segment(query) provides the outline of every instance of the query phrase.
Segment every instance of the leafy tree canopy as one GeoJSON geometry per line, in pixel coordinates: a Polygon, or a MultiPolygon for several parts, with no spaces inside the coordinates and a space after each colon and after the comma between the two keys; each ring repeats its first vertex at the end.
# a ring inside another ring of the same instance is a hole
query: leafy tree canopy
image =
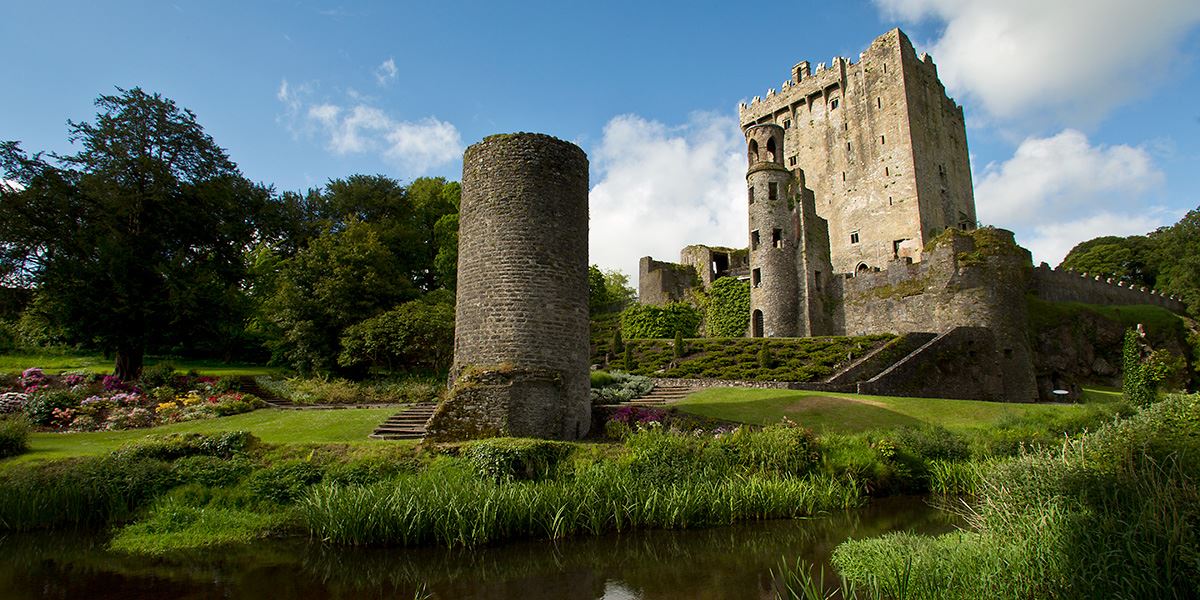
{"type": "Polygon", "coordinates": [[[0,164],[5,178],[21,184],[0,187],[0,273],[8,285],[36,287],[46,303],[45,311],[70,330],[72,339],[116,351],[116,375],[129,379],[139,374],[145,349],[150,345],[218,343],[238,322],[237,287],[244,269],[243,251],[258,234],[255,218],[270,206],[271,190],[248,182],[227,155],[203,130],[190,110],[180,109],[172,100],[136,88],[98,97],[95,122],[68,122],[69,139],[81,147],[75,155],[25,154],[16,142],[0,142],[0,164]]]}

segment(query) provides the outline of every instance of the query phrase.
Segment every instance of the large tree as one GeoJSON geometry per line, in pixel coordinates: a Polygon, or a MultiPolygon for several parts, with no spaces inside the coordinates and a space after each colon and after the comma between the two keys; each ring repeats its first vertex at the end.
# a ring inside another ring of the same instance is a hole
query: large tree
{"type": "Polygon", "coordinates": [[[21,185],[0,186],[0,237],[3,272],[8,282],[33,287],[51,303],[53,315],[71,330],[75,338],[115,352],[115,374],[126,379],[138,376],[147,346],[169,331],[196,330],[193,335],[220,335],[231,311],[238,312],[238,287],[244,271],[243,253],[255,238],[254,218],[270,201],[271,191],[248,182],[228,156],[198,124],[195,115],[169,99],[136,88],[98,97],[95,122],[68,122],[70,140],[81,148],[72,155],[25,154],[15,142],[0,143],[0,163],[6,178],[21,185]]]}

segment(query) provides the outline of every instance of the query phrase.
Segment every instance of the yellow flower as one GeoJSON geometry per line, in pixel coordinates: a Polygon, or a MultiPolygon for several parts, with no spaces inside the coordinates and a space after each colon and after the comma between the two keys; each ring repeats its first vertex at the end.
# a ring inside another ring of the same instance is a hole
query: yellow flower
{"type": "Polygon", "coordinates": [[[156,413],[160,413],[178,408],[178,405],[174,402],[165,402],[158,404],[155,410],[156,413]]]}
{"type": "Polygon", "coordinates": [[[182,399],[182,406],[191,406],[200,403],[202,400],[201,396],[195,392],[190,392],[187,396],[182,399]]]}

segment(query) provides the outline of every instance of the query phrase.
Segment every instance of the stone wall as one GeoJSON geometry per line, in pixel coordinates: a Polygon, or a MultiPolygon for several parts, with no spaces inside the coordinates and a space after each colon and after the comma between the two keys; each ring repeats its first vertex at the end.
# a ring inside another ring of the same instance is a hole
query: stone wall
{"type": "Polygon", "coordinates": [[[1028,251],[1016,245],[1009,231],[988,228],[965,233],[951,229],[937,239],[920,264],[898,259],[879,272],[865,272],[839,280],[842,303],[833,318],[841,320],[838,334],[857,335],[884,332],[906,333],[913,332],[944,333],[958,327],[983,327],[991,330],[995,337],[996,367],[1003,376],[997,383],[1004,388],[988,395],[1011,401],[1034,401],[1037,397],[1032,354],[1027,336],[1028,315],[1025,295],[1031,261],[1028,251]]]}
{"type": "Polygon", "coordinates": [[[896,28],[875,39],[856,63],[836,56],[827,68],[821,63],[813,73],[806,62],[798,64],[781,87],[738,107],[742,126],[772,122],[786,128],[785,167],[805,170],[817,199],[816,210],[828,222],[832,263],[837,272],[855,272],[861,265],[877,269],[899,255],[920,260],[921,249],[933,235],[948,227],[975,227],[975,213],[962,111],[946,94],[930,58],[916,55],[907,37],[896,28]]]}
{"type": "Polygon", "coordinates": [[[979,327],[957,327],[939,335],[902,360],[870,380],[857,384],[857,391],[862,394],[919,397],[951,398],[1002,401],[1012,399],[1005,395],[1004,377],[1003,356],[998,350],[996,337],[991,329],[979,327]]]}
{"type": "Polygon", "coordinates": [[[688,291],[697,285],[696,273],[690,266],[655,260],[651,257],[647,256],[641,258],[639,264],[638,299],[641,304],[662,305],[684,299],[688,291]]]}
{"type": "Polygon", "coordinates": [[[1187,314],[1185,303],[1173,297],[1164,295],[1155,290],[1127,285],[1123,282],[1100,276],[1074,272],[1070,270],[1052,269],[1047,264],[1043,263],[1034,269],[1029,292],[1044,300],[1058,302],[1076,302],[1101,305],[1152,305],[1159,306],[1180,314],[1187,314]]]}
{"type": "Polygon", "coordinates": [[[575,145],[544,135],[522,133],[489,137],[465,150],[463,165],[454,362],[451,371],[452,391],[430,421],[431,438],[443,440],[488,435],[507,435],[576,440],[586,434],[590,423],[589,378],[588,251],[588,162],[585,153],[575,145]]]}

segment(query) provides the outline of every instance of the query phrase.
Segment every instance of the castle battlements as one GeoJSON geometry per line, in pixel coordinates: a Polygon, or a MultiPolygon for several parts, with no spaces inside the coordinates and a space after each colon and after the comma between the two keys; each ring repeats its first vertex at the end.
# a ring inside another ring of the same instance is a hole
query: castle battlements
{"type": "Polygon", "coordinates": [[[1159,306],[1180,314],[1186,314],[1186,304],[1175,296],[1141,286],[1136,286],[1108,276],[1077,272],[1071,269],[1052,269],[1046,262],[1034,268],[1031,292],[1044,300],[1063,302],[1079,302],[1091,304],[1118,305],[1152,305],[1159,306]]]}

